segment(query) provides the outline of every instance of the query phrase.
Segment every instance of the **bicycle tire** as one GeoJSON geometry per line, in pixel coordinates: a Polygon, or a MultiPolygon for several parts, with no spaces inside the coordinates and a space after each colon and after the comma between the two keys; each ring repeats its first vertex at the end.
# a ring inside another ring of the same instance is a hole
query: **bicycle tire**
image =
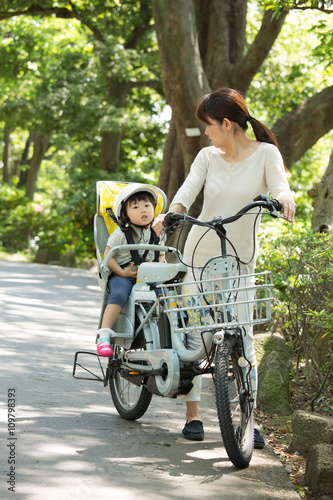
{"type": "MultiPolygon", "coordinates": [[[[111,397],[115,407],[120,416],[128,420],[134,421],[142,417],[149,407],[152,397],[152,393],[148,391],[148,389],[142,385],[138,386],[121,377],[119,372],[117,370],[113,376],[111,372],[109,381],[111,397]]],[[[114,357],[117,358],[121,349],[119,346],[113,345],[112,347],[114,351],[114,357]]]]}
{"type": "Polygon", "coordinates": [[[254,424],[252,392],[251,387],[247,390],[247,385],[244,381],[244,370],[238,365],[239,354],[236,349],[237,343],[237,338],[233,336],[225,338],[222,344],[218,346],[215,361],[215,384],[216,404],[220,428],[224,445],[230,460],[237,468],[246,468],[249,464],[252,458],[254,442],[254,424]]]}

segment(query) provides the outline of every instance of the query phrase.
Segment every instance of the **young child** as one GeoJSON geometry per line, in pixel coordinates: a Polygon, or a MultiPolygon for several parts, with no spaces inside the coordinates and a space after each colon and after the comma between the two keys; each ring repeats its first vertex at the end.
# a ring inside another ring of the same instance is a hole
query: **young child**
{"type": "MultiPolygon", "coordinates": [[[[119,226],[109,237],[104,254],[104,258],[113,247],[130,243],[145,244],[155,244],[160,241],[151,227],[153,221],[159,190],[153,186],[133,183],[122,189],[115,198],[113,214],[119,226]]],[[[112,272],[108,284],[109,292],[108,304],[104,312],[101,327],[97,333],[97,353],[102,356],[112,356],[113,352],[110,343],[110,336],[113,332],[112,328],[116,321],[121,310],[126,304],[132,288],[136,282],[137,266],[133,262],[133,253],[125,249],[117,252],[110,260],[109,267],[112,272]]],[[[136,261],[150,261],[155,260],[164,261],[165,256],[151,251],[137,251],[136,256],[136,261]]]]}

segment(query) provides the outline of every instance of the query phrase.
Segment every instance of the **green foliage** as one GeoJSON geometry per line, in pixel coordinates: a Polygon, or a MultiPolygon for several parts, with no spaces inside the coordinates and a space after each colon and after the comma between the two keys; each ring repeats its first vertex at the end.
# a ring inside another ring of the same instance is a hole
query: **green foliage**
{"type": "Polygon", "coordinates": [[[64,36],[64,23],[58,20],[42,20],[19,17],[0,23],[0,34],[1,38],[0,53],[2,64],[0,75],[0,85],[2,102],[0,117],[12,130],[19,124],[27,129],[37,129],[45,131],[64,129],[64,125],[71,126],[73,118],[79,114],[81,100],[79,96],[84,95],[85,86],[89,80],[88,65],[91,73],[91,45],[84,43],[84,37],[78,32],[78,23],[73,21],[71,25],[67,25],[67,32],[64,36]]]}
{"type": "MultiPolygon", "coordinates": [[[[332,26],[329,15],[315,11],[306,11],[301,13],[290,12],[278,37],[268,56],[254,78],[251,86],[247,94],[247,101],[252,115],[265,123],[270,127],[287,112],[293,110],[307,99],[329,84],[333,85],[332,72],[333,68],[332,59],[328,56],[333,48],[332,33],[332,26]]],[[[332,148],[332,131],[303,155],[301,159],[293,165],[288,178],[291,188],[294,192],[297,205],[297,220],[301,220],[307,224],[312,214],[312,202],[307,193],[321,178],[327,167],[332,148]]],[[[261,23],[261,15],[257,8],[257,2],[250,5],[248,20],[249,45],[253,40],[261,23]]]]}
{"type": "MultiPolygon", "coordinates": [[[[323,44],[323,52],[327,51],[330,37],[332,51],[332,30],[329,24],[330,16],[324,13],[311,11],[300,13],[290,12],[277,39],[260,69],[253,80],[247,96],[252,114],[254,109],[258,118],[270,127],[287,112],[295,109],[304,101],[322,89],[333,83],[332,76],[332,60],[318,49],[323,44]],[[324,33],[327,41],[323,42],[324,33]]],[[[249,45],[260,27],[261,15],[253,6],[249,13],[249,45]]]]}
{"type": "MultiPolygon", "coordinates": [[[[152,28],[152,2],[140,1],[98,1],[93,3],[83,0],[70,5],[67,1],[35,3],[18,0],[14,2],[1,2],[0,15],[9,16],[16,10],[21,12],[33,7],[32,15],[9,17],[0,24],[0,57],[2,61],[0,72],[0,119],[13,134],[17,128],[52,132],[51,144],[58,150],[71,151],[73,143],[85,150],[87,141],[100,152],[102,131],[121,132],[125,141],[129,138],[130,147],[124,143],[122,150],[122,161],[125,166],[133,163],[132,151],[139,149],[138,144],[144,142],[151,151],[137,154],[140,165],[147,159],[145,169],[157,172],[153,161],[159,157],[164,138],[161,131],[162,125],[151,118],[162,100],[155,90],[149,89],[159,85],[159,67],[156,37],[152,28]],[[58,17],[44,15],[46,6],[49,14],[53,11],[58,17]]],[[[13,150],[12,164],[20,161],[13,150]]]]}
{"type": "Polygon", "coordinates": [[[333,76],[333,18],[330,23],[323,19],[318,22],[311,30],[320,39],[319,43],[315,47],[313,51],[314,55],[322,62],[325,64],[325,68],[330,76],[333,76]]]}
{"type": "Polygon", "coordinates": [[[328,12],[333,12],[332,0],[261,0],[261,4],[263,5],[266,10],[272,10],[277,12],[277,13],[281,12],[285,9],[304,10],[310,9],[311,10],[318,10],[328,12]]]}
{"type": "Polygon", "coordinates": [[[333,237],[327,234],[313,233],[308,229],[301,226],[296,226],[293,231],[284,226],[280,230],[278,235],[275,229],[272,233],[268,228],[261,236],[261,248],[258,264],[259,268],[272,271],[274,276],[275,292],[274,321],[282,330],[286,338],[292,344],[298,370],[300,363],[305,363],[308,380],[317,390],[325,382],[325,376],[330,369],[333,359],[333,304],[332,300],[333,292],[333,237]]]}
{"type": "Polygon", "coordinates": [[[34,14],[9,18],[0,23],[0,56],[2,63],[0,71],[0,125],[11,131],[11,146],[12,186],[4,189],[3,210],[8,221],[0,230],[2,240],[6,251],[15,251],[22,247],[29,248],[30,240],[37,239],[39,247],[53,247],[62,252],[73,248],[79,256],[92,256],[94,252],[92,219],[95,212],[95,181],[111,176],[99,169],[102,138],[103,131],[120,131],[123,135],[120,170],[115,179],[156,182],[164,137],[163,124],[151,118],[163,103],[155,90],[145,87],[151,80],[158,81],[159,69],[156,38],[151,27],[151,3],[143,1],[98,1],[93,3],[82,0],[69,5],[67,1],[59,2],[16,1],[0,3],[0,15],[34,7],[34,14]],[[36,214],[34,206],[25,199],[23,190],[15,188],[21,170],[28,169],[31,154],[29,150],[25,164],[21,166],[25,141],[30,130],[52,131],[50,145],[40,170],[35,200],[45,211],[36,214]],[[59,17],[44,17],[44,8],[58,9],[59,17]],[[13,224],[17,217],[22,218],[19,223],[13,224]]]}
{"type": "Polygon", "coordinates": [[[36,209],[36,204],[29,203],[27,198],[24,197],[24,192],[21,190],[0,186],[0,196],[1,200],[0,209],[0,236],[1,246],[12,251],[20,251],[24,250],[29,246],[30,232],[34,233],[37,232],[40,226],[40,216],[36,209]]]}
{"type": "MultiPolygon", "coordinates": [[[[63,253],[74,249],[79,261],[86,257],[94,257],[95,251],[93,236],[93,218],[96,211],[96,182],[105,178],[105,172],[98,169],[98,151],[88,143],[84,151],[80,148],[77,153],[72,156],[70,167],[61,168],[61,154],[56,155],[53,161],[45,162],[41,172],[40,185],[35,202],[30,202],[24,195],[24,190],[14,186],[0,185],[0,246],[9,253],[30,249],[33,254],[37,248],[51,248],[63,253]]],[[[149,176],[145,176],[138,167],[131,170],[125,167],[119,173],[114,176],[114,180],[149,182],[149,176]]],[[[111,175],[106,177],[111,180],[111,175]]]]}
{"type": "Polygon", "coordinates": [[[62,253],[74,249],[79,259],[88,256],[93,256],[94,252],[92,237],[92,216],[85,197],[77,193],[76,199],[73,199],[72,212],[60,197],[55,196],[53,200],[41,199],[41,203],[31,202],[24,196],[24,191],[17,188],[10,188],[2,186],[0,192],[2,202],[0,210],[0,246],[8,253],[30,250],[33,255],[38,248],[51,248],[62,253]],[[79,211],[82,221],[76,215],[79,211]],[[77,204],[74,211],[74,200],[77,204]]]}

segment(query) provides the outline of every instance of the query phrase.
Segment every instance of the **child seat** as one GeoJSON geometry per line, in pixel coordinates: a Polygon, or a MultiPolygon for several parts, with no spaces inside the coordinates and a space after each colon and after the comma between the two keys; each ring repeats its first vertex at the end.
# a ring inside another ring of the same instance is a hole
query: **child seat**
{"type": "MultiPolygon", "coordinates": [[[[96,213],[94,219],[94,237],[96,248],[96,255],[98,263],[98,283],[104,293],[100,319],[100,326],[108,298],[107,289],[107,284],[109,276],[109,270],[101,270],[104,253],[109,235],[117,228],[117,224],[112,220],[107,210],[110,208],[113,210],[113,205],[116,197],[120,190],[133,183],[119,181],[98,181],[96,184],[96,213]]],[[[129,300],[121,312],[114,326],[115,331],[123,332],[122,337],[132,336],[134,325],[134,307],[133,298],[130,296],[129,300]],[[127,330],[127,334],[123,333],[127,330]]],[[[155,212],[155,217],[164,211],[167,203],[166,194],[161,190],[159,190],[155,212]]]]}
{"type": "MultiPolygon", "coordinates": [[[[105,287],[104,279],[100,272],[100,265],[103,260],[104,253],[109,235],[117,228],[117,224],[113,221],[107,211],[109,208],[113,209],[113,204],[116,197],[120,190],[132,183],[119,181],[98,181],[96,184],[96,214],[94,218],[94,237],[96,249],[96,255],[98,263],[98,282],[103,291],[105,287]]],[[[160,189],[155,210],[155,217],[162,213],[166,207],[167,201],[165,193],[160,189]]]]}

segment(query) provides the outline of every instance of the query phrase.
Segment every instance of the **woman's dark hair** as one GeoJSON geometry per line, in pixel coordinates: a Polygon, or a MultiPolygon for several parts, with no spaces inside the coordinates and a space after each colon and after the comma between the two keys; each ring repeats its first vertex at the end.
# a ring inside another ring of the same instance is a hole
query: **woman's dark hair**
{"type": "Polygon", "coordinates": [[[265,142],[273,144],[278,147],[277,141],[272,131],[258,120],[252,117],[241,94],[235,90],[228,88],[221,88],[203,96],[197,107],[196,114],[197,118],[203,123],[210,124],[213,119],[222,124],[223,120],[226,118],[233,122],[237,123],[244,131],[248,128],[247,122],[251,123],[256,139],[261,142],[265,142]]]}

